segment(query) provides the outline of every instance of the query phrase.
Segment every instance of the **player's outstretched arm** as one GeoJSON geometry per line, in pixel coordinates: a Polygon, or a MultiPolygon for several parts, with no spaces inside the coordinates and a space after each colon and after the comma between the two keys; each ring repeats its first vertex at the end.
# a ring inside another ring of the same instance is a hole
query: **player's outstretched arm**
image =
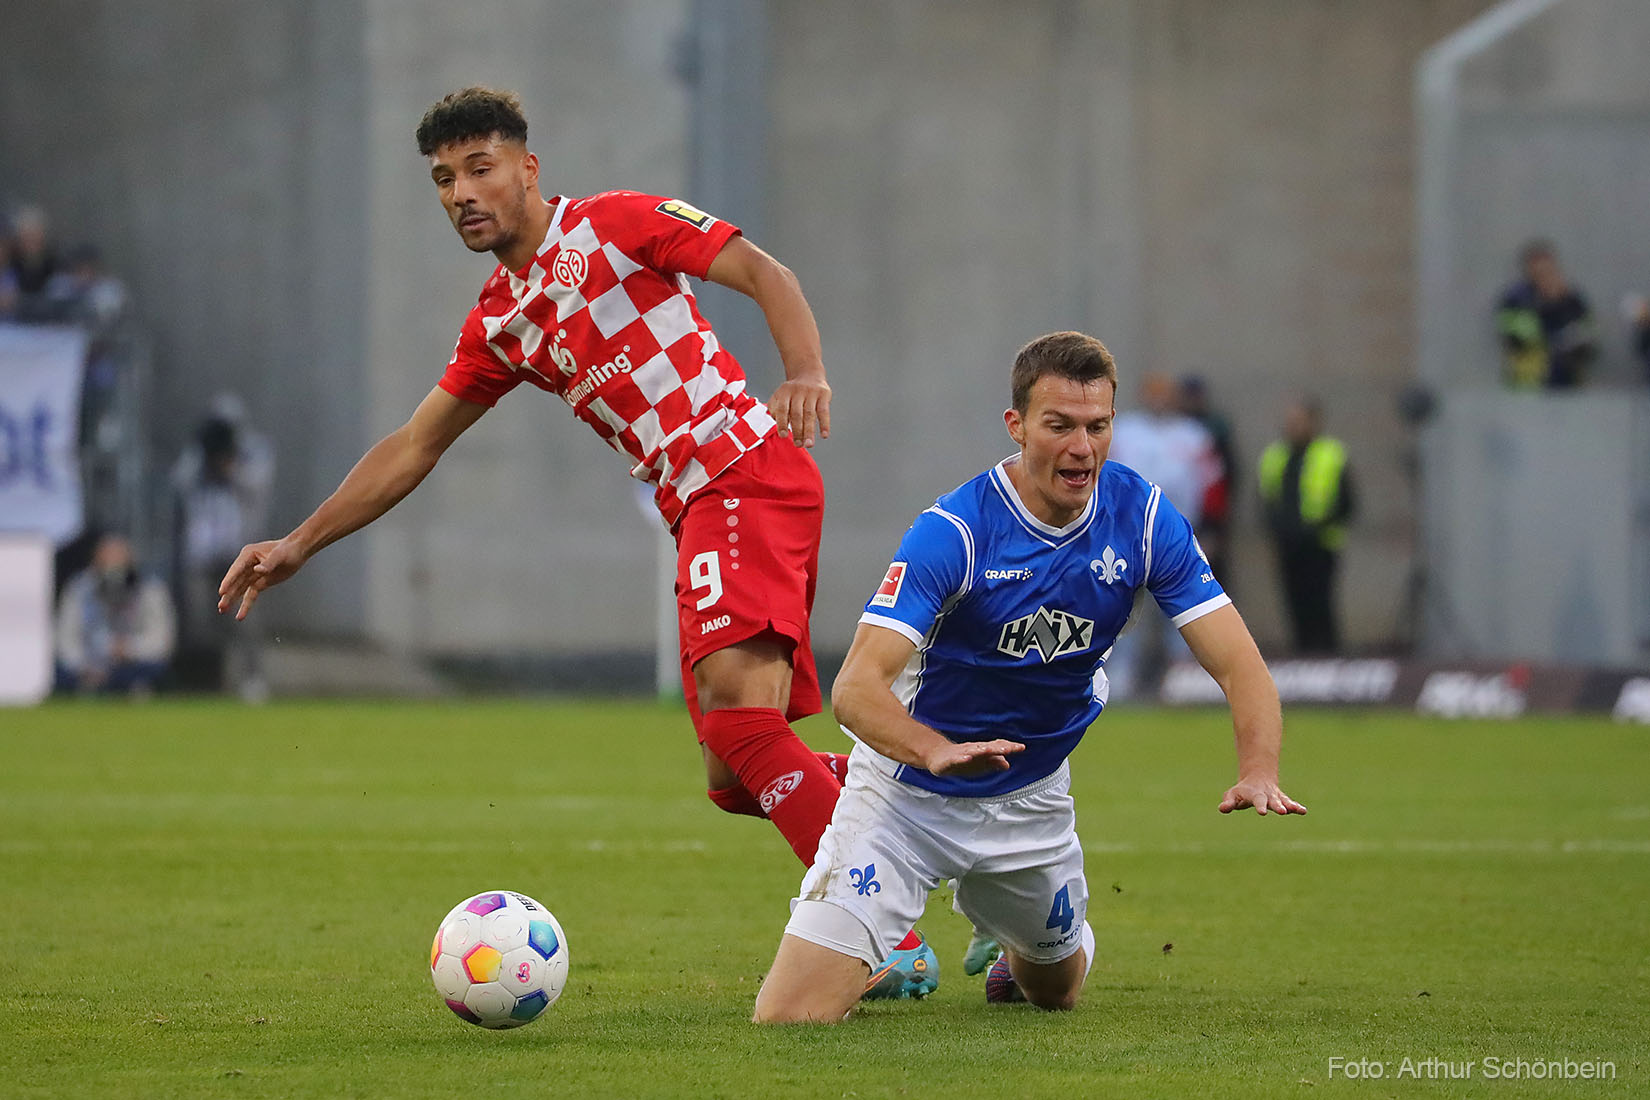
{"type": "Polygon", "coordinates": [[[978,775],[1009,768],[1008,755],[1024,750],[1024,744],[1002,739],[984,742],[956,743],[911,716],[890,689],[916,647],[898,631],[861,622],[832,690],[832,709],[839,722],[870,747],[896,761],[925,769],[936,775],[978,775]]]}
{"type": "Polygon", "coordinates": [[[782,434],[788,434],[800,446],[813,447],[817,433],[822,438],[830,436],[830,388],[826,380],[818,328],[795,274],[777,260],[741,236],[734,236],[722,249],[707,269],[706,278],[751,297],[761,307],[785,369],[786,381],[776,391],[768,406],[782,434]]]}
{"type": "Polygon", "coordinates": [[[220,583],[218,609],[221,614],[239,603],[235,618],[243,620],[262,591],[292,576],[319,550],[376,520],[415,488],[430,471],[450,444],[486,412],[486,406],[460,399],[437,387],[422,401],[408,422],[373,446],[353,468],[335,492],[286,538],[245,546],[220,583]]]}
{"type": "Polygon", "coordinates": [[[1218,808],[1223,814],[1251,806],[1260,814],[1306,814],[1306,808],[1286,795],[1279,786],[1278,773],[1282,734],[1281,710],[1275,684],[1243,620],[1234,607],[1226,605],[1182,627],[1182,634],[1195,656],[1223,690],[1232,713],[1238,760],[1239,781],[1226,792],[1218,808]]]}

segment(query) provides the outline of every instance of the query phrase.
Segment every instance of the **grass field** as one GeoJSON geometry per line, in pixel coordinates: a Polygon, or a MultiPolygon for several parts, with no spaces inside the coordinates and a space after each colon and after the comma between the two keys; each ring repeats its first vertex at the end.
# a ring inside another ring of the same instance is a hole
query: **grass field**
{"type": "MultiPolygon", "coordinates": [[[[0,1096],[173,1097],[398,1096],[1063,1097],[1650,1095],[1650,730],[1586,720],[1440,723],[1398,714],[1301,712],[1291,716],[1284,786],[1312,809],[1307,819],[1223,818],[1213,810],[1232,773],[1229,730],[1218,712],[1109,714],[1073,760],[1100,953],[1082,1004],[1069,1015],[989,1005],[958,963],[968,930],[937,894],[923,926],[942,956],[942,989],[926,1002],[874,1005],[840,1027],[760,1029],[745,1022],[801,871],[767,824],[717,814],[705,799],[687,721],[672,709],[613,703],[287,704],[249,710],[217,702],[57,706],[0,716],[0,1096]],[[545,1018],[519,1031],[495,1034],[461,1023],[440,1004],[427,975],[428,944],[438,919],[463,896],[501,885],[533,894],[554,909],[568,933],[574,967],[566,995],[545,1018]],[[1485,1080],[1484,1060],[1610,1060],[1616,1080],[1485,1080]],[[1475,1063],[1469,1082],[1397,1077],[1403,1058],[1475,1063]],[[1383,1080],[1330,1077],[1334,1057],[1386,1062],[1383,1080]]],[[[842,739],[817,719],[804,730],[820,748],[842,739]]]]}

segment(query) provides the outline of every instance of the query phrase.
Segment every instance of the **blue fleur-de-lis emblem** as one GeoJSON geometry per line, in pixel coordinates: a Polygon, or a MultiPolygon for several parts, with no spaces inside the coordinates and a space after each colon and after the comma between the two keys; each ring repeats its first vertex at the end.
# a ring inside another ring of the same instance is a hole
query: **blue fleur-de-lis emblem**
{"type": "Polygon", "coordinates": [[[1100,559],[1092,560],[1090,564],[1091,571],[1104,583],[1115,584],[1122,579],[1128,565],[1127,561],[1116,554],[1112,547],[1107,545],[1100,559]]]}
{"type": "Polygon", "coordinates": [[[872,863],[863,868],[852,868],[848,871],[851,886],[855,888],[860,896],[881,891],[881,884],[875,880],[875,865],[872,863]]]}

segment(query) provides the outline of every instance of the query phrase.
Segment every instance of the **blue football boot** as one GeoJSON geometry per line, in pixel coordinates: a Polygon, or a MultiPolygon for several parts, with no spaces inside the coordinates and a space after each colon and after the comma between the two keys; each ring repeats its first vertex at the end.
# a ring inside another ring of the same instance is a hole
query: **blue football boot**
{"type": "Polygon", "coordinates": [[[920,942],[913,948],[892,951],[882,965],[873,971],[860,1000],[924,998],[938,987],[938,960],[931,947],[918,933],[920,942]]]}

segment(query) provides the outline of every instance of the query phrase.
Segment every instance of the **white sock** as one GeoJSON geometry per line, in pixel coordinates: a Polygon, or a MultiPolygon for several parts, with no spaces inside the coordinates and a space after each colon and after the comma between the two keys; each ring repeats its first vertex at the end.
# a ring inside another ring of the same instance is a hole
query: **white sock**
{"type": "Polygon", "coordinates": [[[1095,935],[1089,923],[1085,920],[1082,928],[1081,939],[1082,948],[1085,953],[1086,960],[1085,975],[1085,981],[1094,964],[1096,948],[1096,942],[1095,935]]]}

